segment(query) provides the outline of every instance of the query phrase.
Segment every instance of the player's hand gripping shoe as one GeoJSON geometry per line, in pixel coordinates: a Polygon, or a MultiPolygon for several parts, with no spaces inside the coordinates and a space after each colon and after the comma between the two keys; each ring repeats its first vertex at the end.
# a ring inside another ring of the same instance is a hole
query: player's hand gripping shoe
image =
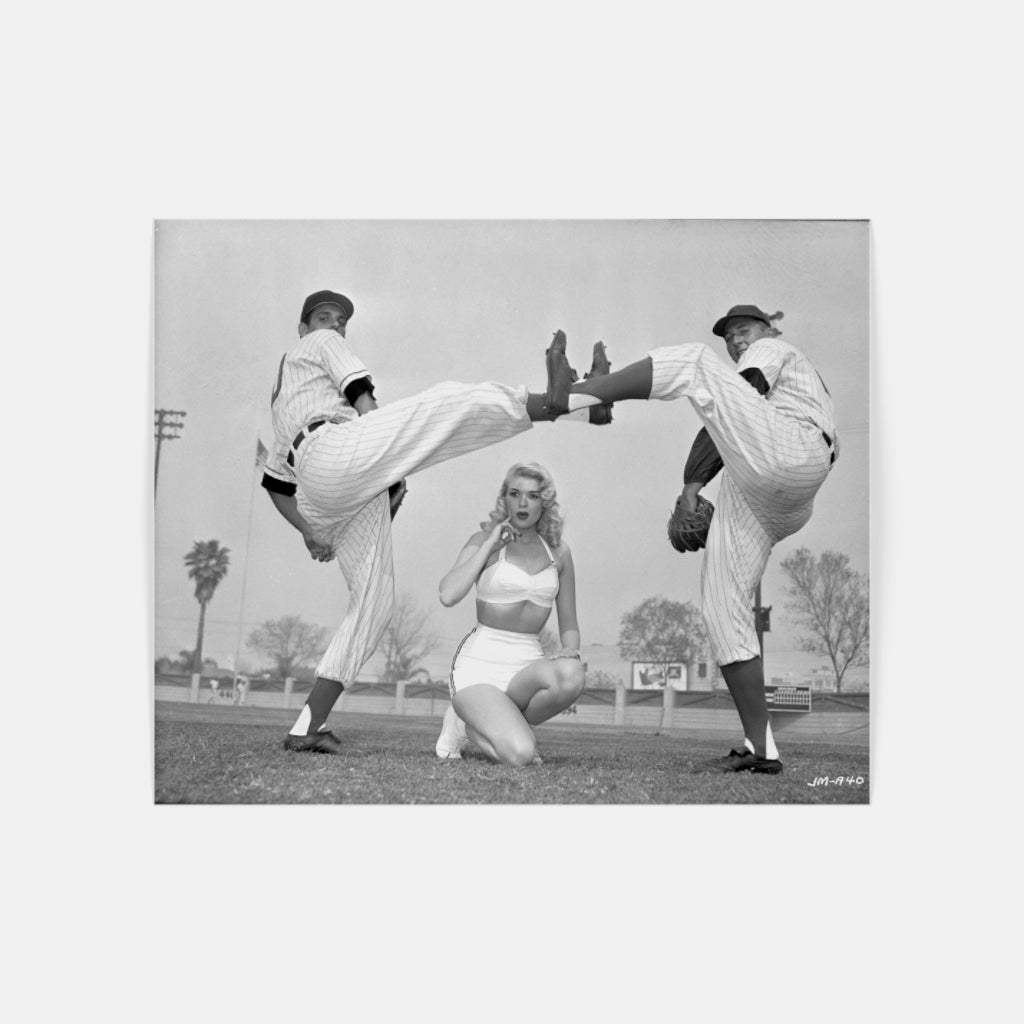
{"type": "Polygon", "coordinates": [[[283,745],[285,750],[296,752],[308,752],[338,755],[342,753],[342,745],[338,738],[329,730],[306,735],[287,735],[283,745]]]}
{"type": "Polygon", "coordinates": [[[464,749],[468,742],[465,724],[462,719],[457,716],[453,705],[449,705],[444,717],[441,732],[435,746],[436,755],[442,759],[457,759],[462,758],[464,749]]]}

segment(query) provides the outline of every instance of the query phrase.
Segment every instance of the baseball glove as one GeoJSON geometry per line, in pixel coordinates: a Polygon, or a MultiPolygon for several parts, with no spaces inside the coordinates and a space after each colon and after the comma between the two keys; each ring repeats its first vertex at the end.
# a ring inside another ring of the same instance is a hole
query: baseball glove
{"type": "Polygon", "coordinates": [[[678,498],[667,524],[668,537],[673,547],[680,552],[697,551],[705,547],[714,509],[713,504],[698,494],[695,512],[689,512],[683,504],[682,497],[678,498]]]}

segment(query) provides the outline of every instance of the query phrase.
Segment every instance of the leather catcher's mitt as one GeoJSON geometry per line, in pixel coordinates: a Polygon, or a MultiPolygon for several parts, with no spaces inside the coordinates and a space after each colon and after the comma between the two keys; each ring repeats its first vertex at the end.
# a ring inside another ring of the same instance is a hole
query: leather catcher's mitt
{"type": "Polygon", "coordinates": [[[697,551],[705,547],[714,509],[713,504],[698,494],[696,509],[692,514],[683,506],[682,497],[678,498],[667,524],[668,537],[673,547],[680,552],[697,551]]]}

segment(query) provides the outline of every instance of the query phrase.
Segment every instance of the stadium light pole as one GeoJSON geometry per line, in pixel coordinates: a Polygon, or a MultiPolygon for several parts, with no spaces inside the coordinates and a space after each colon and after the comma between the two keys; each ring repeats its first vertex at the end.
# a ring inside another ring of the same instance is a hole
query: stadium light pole
{"type": "Polygon", "coordinates": [[[182,421],[186,415],[185,411],[158,409],[155,412],[155,437],[156,441],[154,479],[154,496],[156,493],[161,445],[163,441],[177,439],[184,425],[182,421]]]}

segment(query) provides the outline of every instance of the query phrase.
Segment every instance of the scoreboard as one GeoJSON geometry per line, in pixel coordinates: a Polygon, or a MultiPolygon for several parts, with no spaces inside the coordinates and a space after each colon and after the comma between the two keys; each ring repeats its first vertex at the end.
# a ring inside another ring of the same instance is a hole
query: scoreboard
{"type": "Polygon", "coordinates": [[[811,712],[812,706],[811,687],[806,685],[765,685],[766,700],[769,710],[784,712],[811,712]]]}

